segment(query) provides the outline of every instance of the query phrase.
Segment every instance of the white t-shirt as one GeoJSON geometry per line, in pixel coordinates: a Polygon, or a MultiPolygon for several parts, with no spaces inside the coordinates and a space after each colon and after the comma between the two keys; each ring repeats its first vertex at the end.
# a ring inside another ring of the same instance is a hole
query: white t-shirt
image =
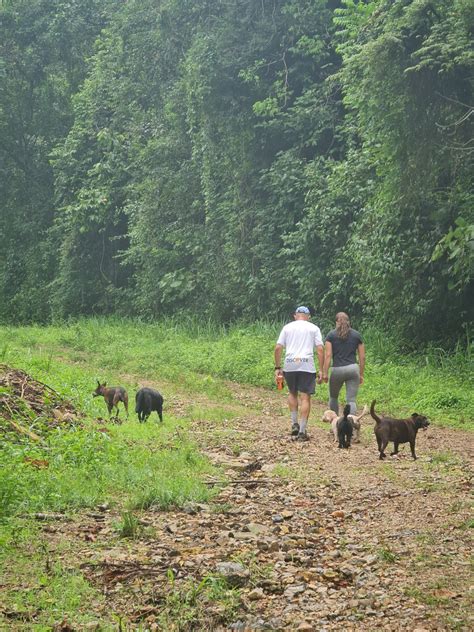
{"type": "Polygon", "coordinates": [[[314,358],[314,351],[315,347],[323,345],[320,329],[314,324],[304,320],[296,320],[284,326],[276,343],[285,347],[286,351],[285,360],[283,370],[287,372],[298,371],[302,371],[312,373],[316,373],[314,358]]]}

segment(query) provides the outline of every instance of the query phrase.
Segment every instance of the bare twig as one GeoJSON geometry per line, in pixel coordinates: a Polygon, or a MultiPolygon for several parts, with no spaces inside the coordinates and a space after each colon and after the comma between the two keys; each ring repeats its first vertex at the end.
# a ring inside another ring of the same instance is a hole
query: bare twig
{"type": "Polygon", "coordinates": [[[286,106],[287,101],[288,83],[288,68],[286,63],[285,54],[286,56],[286,51],[283,53],[282,60],[285,70],[285,75],[284,86],[285,92],[284,105],[286,106]]]}
{"type": "Polygon", "coordinates": [[[237,485],[237,484],[248,485],[260,484],[273,483],[277,482],[278,479],[261,478],[263,479],[235,479],[225,480],[209,481],[205,481],[205,485],[224,485],[228,484],[237,485]]]}
{"type": "Polygon", "coordinates": [[[65,514],[57,513],[44,513],[38,512],[40,513],[35,513],[34,516],[36,520],[51,521],[55,520],[62,521],[60,520],[66,521],[70,521],[71,519],[67,516],[65,514]]]}
{"type": "Polygon", "coordinates": [[[440,92],[436,91],[435,90],[435,94],[436,94],[442,98],[449,101],[467,108],[469,109],[473,109],[473,106],[466,104],[455,99],[442,94],[440,92]]]}
{"type": "Polygon", "coordinates": [[[111,583],[124,582],[132,579],[138,576],[151,577],[165,574],[168,570],[170,565],[146,565],[133,562],[116,563],[104,561],[98,564],[87,562],[80,565],[80,569],[88,567],[92,570],[102,570],[105,581],[111,583]]]}
{"type": "Polygon", "coordinates": [[[43,386],[55,394],[62,399],[62,396],[54,389],[47,384],[39,380],[35,379],[34,381],[43,386]]]}

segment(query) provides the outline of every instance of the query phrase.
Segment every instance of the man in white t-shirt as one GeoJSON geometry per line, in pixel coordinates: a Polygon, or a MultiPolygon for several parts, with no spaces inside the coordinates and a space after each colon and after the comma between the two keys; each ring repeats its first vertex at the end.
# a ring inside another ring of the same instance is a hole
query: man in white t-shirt
{"type": "Polygon", "coordinates": [[[302,441],[308,441],[307,424],[311,406],[311,396],[315,391],[315,385],[322,383],[323,355],[323,343],[320,330],[317,326],[309,322],[311,317],[310,310],[304,306],[300,306],[295,310],[294,321],[284,326],[277,341],[274,352],[275,366],[275,379],[283,374],[289,389],[288,401],[291,417],[291,435],[302,441]],[[318,356],[319,371],[317,381],[314,355],[315,348],[318,356]],[[283,370],[281,364],[281,358],[283,347],[286,351],[283,370]],[[298,412],[301,414],[298,422],[298,412]]]}

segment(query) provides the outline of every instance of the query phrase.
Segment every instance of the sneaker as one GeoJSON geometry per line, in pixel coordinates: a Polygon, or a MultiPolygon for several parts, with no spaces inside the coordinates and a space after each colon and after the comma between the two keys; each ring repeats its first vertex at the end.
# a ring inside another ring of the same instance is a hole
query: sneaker
{"type": "Polygon", "coordinates": [[[299,432],[300,427],[298,423],[293,423],[291,429],[291,436],[296,436],[300,433],[299,432]]]}
{"type": "Polygon", "coordinates": [[[300,433],[302,432],[298,433],[297,440],[300,441],[309,441],[309,438],[306,432],[300,433]]]}

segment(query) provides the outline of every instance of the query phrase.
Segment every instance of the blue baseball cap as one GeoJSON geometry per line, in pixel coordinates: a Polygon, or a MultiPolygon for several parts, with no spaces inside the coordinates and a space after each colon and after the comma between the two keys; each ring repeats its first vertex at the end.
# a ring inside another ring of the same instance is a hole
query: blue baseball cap
{"type": "Polygon", "coordinates": [[[295,313],[303,313],[309,315],[310,315],[310,311],[308,307],[304,306],[300,306],[296,308],[295,313]]]}

